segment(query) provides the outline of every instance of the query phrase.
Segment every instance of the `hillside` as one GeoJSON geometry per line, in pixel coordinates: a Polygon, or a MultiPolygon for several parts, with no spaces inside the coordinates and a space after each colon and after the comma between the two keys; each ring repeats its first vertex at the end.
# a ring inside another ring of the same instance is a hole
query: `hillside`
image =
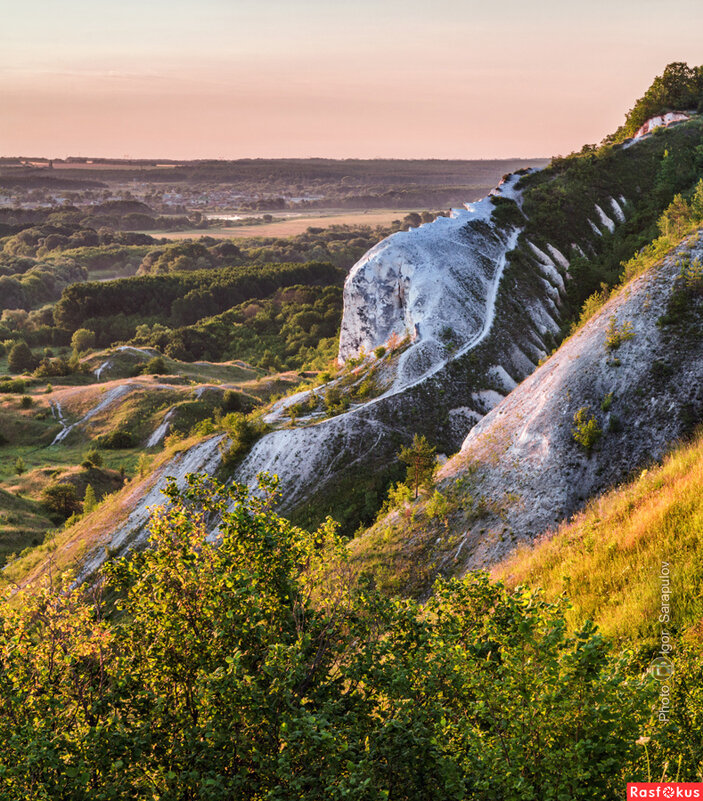
{"type": "Polygon", "coordinates": [[[523,584],[543,589],[547,598],[554,600],[566,593],[572,600],[571,622],[578,627],[587,619],[594,621],[602,632],[622,642],[636,643],[655,649],[660,634],[661,574],[664,566],[678,601],[671,605],[669,628],[676,638],[699,639],[703,611],[701,596],[702,574],[700,552],[703,542],[703,439],[700,431],[692,442],[677,447],[658,465],[642,470],[635,478],[589,502],[584,510],[536,543],[521,544],[514,553],[494,566],[490,573],[512,586],[523,584]]]}
{"type": "MultiPolygon", "coordinates": [[[[144,487],[160,473],[159,465],[170,457],[178,458],[184,442],[197,443],[217,430],[224,430],[228,416],[242,417],[260,407],[272,397],[300,384],[301,377],[294,373],[267,375],[243,362],[214,363],[210,362],[184,363],[148,350],[122,346],[104,351],[96,351],[82,360],[78,374],[45,378],[30,376],[0,383],[6,394],[0,396],[1,469],[0,557],[5,563],[4,580],[17,573],[26,556],[33,565],[56,547],[56,539],[69,530],[79,539],[82,553],[87,549],[96,518],[100,520],[99,533],[109,536],[121,519],[110,499],[125,496],[128,504],[140,501],[144,487]],[[89,512],[88,486],[100,512],[89,522],[80,512],[89,512]]],[[[63,565],[73,564],[74,555],[57,561],[63,565]]],[[[161,500],[158,491],[150,503],[161,500]]],[[[191,469],[202,464],[190,461],[191,469]]]]}
{"type": "MultiPolygon", "coordinates": [[[[472,427],[475,437],[490,425],[479,445],[496,439],[496,408],[507,395],[512,428],[520,415],[538,415],[523,384],[579,317],[585,299],[592,305],[622,274],[621,262],[658,235],[657,222],[678,190],[692,192],[697,179],[702,126],[697,118],[640,138],[631,146],[609,145],[554,162],[548,168],[507,177],[489,198],[382,241],[357,263],[346,279],[338,358],[344,365],[326,381],[272,407],[263,426],[257,424],[242,438],[235,433],[237,457],[226,466],[226,473],[252,487],[262,469],[279,475],[283,499],[280,509],[302,524],[314,526],[329,514],[339,520],[346,535],[373,522],[391,484],[402,476],[396,453],[419,432],[445,454],[458,452],[472,427]]],[[[684,387],[673,379],[685,363],[674,357],[682,326],[657,327],[678,269],[674,255],[659,282],[643,275],[641,291],[611,299],[612,314],[602,313],[531,379],[549,374],[554,363],[586,365],[598,379],[593,386],[579,369],[567,379],[562,367],[552,379],[571,395],[562,410],[551,385],[546,389],[544,419],[564,418],[554,470],[565,468],[562,482],[544,494],[537,484],[511,485],[522,477],[503,467],[480,475],[482,486],[465,492],[480,501],[479,512],[456,513],[452,526],[428,525],[425,535],[441,542],[416,564],[427,571],[419,585],[450,560],[453,572],[494,561],[518,540],[539,535],[600,490],[625,477],[634,464],[661,456],[697,414],[697,399],[679,391],[661,398],[653,443],[623,427],[600,442],[617,452],[617,458],[581,456],[569,433],[575,412],[586,406],[595,412],[611,392],[612,408],[598,426],[644,413],[647,387],[684,387]],[[608,354],[602,343],[612,315],[616,331],[635,325],[634,337],[625,337],[618,353],[608,354]],[[537,510],[511,503],[520,495],[543,498],[537,510]],[[619,443],[632,443],[631,453],[619,443]]],[[[90,564],[102,562],[105,547],[120,549],[146,540],[147,507],[157,500],[170,469],[185,475],[175,462],[150,476],[141,493],[125,493],[118,524],[104,520],[98,537],[90,536],[84,547],[99,554],[90,564]]],[[[157,308],[158,289],[142,295],[127,280],[123,299],[119,282],[71,286],[58,306],[57,315],[80,325],[77,309],[87,306],[113,320],[157,308]]],[[[223,292],[207,289],[208,271],[139,277],[138,285],[168,287],[167,305],[177,303],[181,285],[192,294],[206,290],[224,304],[223,292]]],[[[334,269],[314,264],[273,266],[265,275],[274,288],[309,273],[313,280],[333,280],[334,269]]],[[[221,470],[219,458],[201,460],[201,453],[218,453],[203,440],[195,443],[178,464],[221,470]]],[[[221,271],[217,284],[238,296],[249,283],[250,267],[221,271]]],[[[180,329],[196,341],[210,330],[224,339],[228,312],[211,325],[180,329]]],[[[468,459],[471,474],[478,459],[466,456],[470,441],[445,471],[468,459]]],[[[389,569],[394,586],[403,586],[402,570],[389,569]]],[[[406,536],[391,535],[399,554],[406,536]]],[[[183,303],[183,314],[192,314],[193,301],[183,303]]],[[[695,337],[685,345],[695,350],[695,337]]],[[[695,358],[687,369],[698,370],[695,358]]]]}
{"type": "Polygon", "coordinates": [[[360,563],[379,564],[389,580],[421,589],[437,572],[455,574],[495,564],[519,544],[529,543],[580,509],[586,500],[661,458],[675,442],[688,434],[703,418],[703,398],[699,397],[703,373],[703,331],[700,325],[703,246],[696,233],[625,284],[589,321],[470,431],[459,452],[438,471],[435,495],[378,521],[353,547],[360,563]]]}
{"type": "Polygon", "coordinates": [[[632,147],[608,146],[554,162],[548,169],[506,179],[490,198],[431,223],[385,239],[356,264],[346,279],[339,356],[349,374],[346,405],[328,421],[302,415],[290,430],[276,432],[258,442],[237,475],[250,483],[259,469],[271,469],[280,476],[288,510],[295,509],[300,521],[313,523],[329,512],[351,527],[365,521],[388,481],[388,471],[400,446],[422,432],[443,454],[458,451],[468,430],[532,372],[568,331],[589,296],[620,281],[624,261],[657,236],[657,220],[679,189],[691,190],[700,174],[696,159],[701,140],[701,121],[696,119],[643,138],[632,147]],[[370,387],[373,399],[359,398],[354,388],[370,387]]]}
{"type": "MultiPolygon", "coordinates": [[[[44,296],[44,276],[30,275],[51,236],[80,240],[80,220],[61,233],[26,229],[0,239],[8,287],[19,293],[2,315],[0,418],[0,796],[25,801],[137,798],[280,801],[615,801],[631,782],[703,781],[703,566],[703,118],[696,108],[703,71],[674,63],[654,83],[615,135],[543,167],[509,173],[488,196],[446,213],[410,214],[374,245],[349,230],[305,235],[260,252],[210,240],[177,244],[105,239],[105,247],[127,247],[137,274],[104,281],[71,274],[44,296]],[[321,259],[322,243],[336,259],[321,259]]],[[[196,169],[221,175],[224,165],[202,163],[196,169]]],[[[182,173],[183,164],[153,166],[182,173]]]]}

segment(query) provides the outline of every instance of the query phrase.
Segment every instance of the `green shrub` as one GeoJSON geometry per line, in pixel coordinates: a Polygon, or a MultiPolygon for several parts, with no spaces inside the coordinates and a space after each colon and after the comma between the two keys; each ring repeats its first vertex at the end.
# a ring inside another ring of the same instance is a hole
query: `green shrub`
{"type": "Polygon", "coordinates": [[[251,397],[240,391],[228,389],[224,392],[222,400],[222,410],[225,412],[237,412],[250,413],[256,404],[256,401],[251,397]]]}
{"type": "Polygon", "coordinates": [[[449,502],[446,496],[436,489],[426,504],[426,510],[427,514],[430,519],[440,518],[446,520],[449,510],[449,502]]]}
{"type": "Polygon", "coordinates": [[[97,448],[92,448],[85,454],[82,466],[86,468],[101,467],[103,463],[103,456],[97,448]]]}
{"type": "Polygon", "coordinates": [[[127,449],[133,447],[135,443],[133,435],[129,431],[117,430],[100,436],[95,441],[96,447],[109,450],[127,449]]]}
{"type": "Polygon", "coordinates": [[[81,509],[77,496],[76,489],[72,484],[64,483],[56,483],[46,486],[42,492],[42,502],[47,511],[61,516],[64,520],[68,518],[73,514],[79,513],[81,509]]]}
{"type": "Polygon", "coordinates": [[[10,372],[14,374],[29,372],[34,368],[36,361],[29,346],[23,340],[13,345],[8,357],[8,367],[10,372]]]}
{"type": "Polygon", "coordinates": [[[431,482],[436,464],[435,446],[431,446],[424,435],[415,434],[411,445],[402,447],[398,455],[399,460],[407,465],[407,472],[406,483],[413,487],[415,498],[418,497],[419,489],[431,482]]]}
{"type": "MultiPolygon", "coordinates": [[[[110,596],[118,599],[116,615],[91,587],[38,588],[20,605],[1,600],[0,758],[4,794],[11,799],[64,798],[274,799],[324,801],[507,799],[570,799],[577,801],[618,798],[626,780],[642,780],[641,750],[635,743],[648,721],[655,694],[652,682],[628,675],[628,667],[590,622],[570,629],[564,600],[552,604],[522,589],[511,591],[482,574],[440,583],[426,603],[385,599],[367,582],[357,586],[347,568],[345,547],[330,522],[310,534],[272,512],[276,484],[264,477],[257,498],[238,485],[226,490],[193,476],[181,493],[172,481],[168,488],[169,510],[153,518],[151,547],[104,566],[110,596]],[[209,538],[203,521],[214,514],[221,520],[217,542],[209,538]]],[[[653,731],[652,744],[674,755],[683,738],[671,727],[660,743],[653,731]]],[[[690,714],[690,741],[700,736],[699,705],[682,698],[690,714]]],[[[685,673],[687,687],[700,687],[700,665],[685,673]]]]}
{"type": "Polygon", "coordinates": [[[155,356],[149,360],[142,370],[142,374],[148,374],[161,375],[166,374],[167,370],[165,361],[162,356],[155,356]]]}
{"type": "Polygon", "coordinates": [[[34,371],[34,376],[40,378],[70,375],[73,371],[67,360],[63,357],[51,358],[43,357],[34,371]]]}
{"type": "Polygon", "coordinates": [[[348,394],[344,393],[338,384],[332,384],[326,391],[324,397],[324,406],[328,416],[333,416],[342,413],[348,409],[350,404],[350,399],[348,394]]]}
{"type": "Polygon", "coordinates": [[[145,476],[149,469],[151,464],[151,459],[145,452],[141,452],[138,459],[137,466],[138,473],[141,479],[145,476]]]}
{"type": "Polygon", "coordinates": [[[602,431],[595,417],[589,414],[590,410],[588,406],[582,406],[575,414],[573,420],[575,425],[572,431],[572,438],[589,453],[602,436],[602,431]]]}
{"type": "Polygon", "coordinates": [[[357,386],[354,389],[354,397],[359,400],[363,400],[369,397],[376,391],[377,387],[375,379],[373,375],[369,375],[357,386]]]}
{"type": "Polygon", "coordinates": [[[21,379],[15,379],[11,380],[6,380],[0,381],[0,392],[21,394],[25,392],[26,382],[21,379]]]}
{"type": "Polygon", "coordinates": [[[582,306],[578,320],[573,323],[571,329],[571,333],[573,333],[585,325],[587,321],[597,313],[606,303],[611,293],[610,287],[606,284],[601,284],[601,288],[587,297],[582,306]]]}
{"type": "Polygon", "coordinates": [[[698,256],[692,262],[688,261],[682,266],[681,275],[685,289],[690,293],[701,294],[703,291],[703,264],[698,256]]]}
{"type": "Polygon", "coordinates": [[[71,340],[71,345],[77,353],[82,353],[95,347],[96,339],[96,335],[94,331],[84,328],[80,328],[73,332],[71,340]]]}
{"type": "Polygon", "coordinates": [[[385,500],[377,515],[377,520],[380,520],[387,515],[390,511],[403,508],[413,500],[413,489],[404,482],[397,482],[389,486],[385,500]]]}
{"type": "Polygon", "coordinates": [[[227,434],[229,442],[223,445],[221,449],[224,464],[229,467],[236,465],[249,450],[256,440],[265,433],[267,427],[259,420],[237,412],[232,412],[221,418],[221,425],[227,434]]]}
{"type": "Polygon", "coordinates": [[[88,515],[97,505],[97,501],[96,497],[95,492],[91,484],[88,484],[86,487],[85,493],[83,501],[83,512],[88,515]]]}
{"type": "Polygon", "coordinates": [[[490,197],[494,207],[492,215],[493,222],[500,227],[520,228],[525,222],[525,218],[516,202],[509,198],[496,195],[490,197]]]}
{"type": "Polygon", "coordinates": [[[609,353],[619,348],[622,343],[634,337],[634,330],[631,321],[624,321],[620,327],[618,327],[616,316],[612,315],[609,319],[608,325],[606,331],[605,348],[609,353]]]}
{"type": "Polygon", "coordinates": [[[192,427],[189,433],[190,437],[194,435],[205,436],[215,433],[216,429],[215,423],[212,418],[207,418],[200,421],[192,427]]]}

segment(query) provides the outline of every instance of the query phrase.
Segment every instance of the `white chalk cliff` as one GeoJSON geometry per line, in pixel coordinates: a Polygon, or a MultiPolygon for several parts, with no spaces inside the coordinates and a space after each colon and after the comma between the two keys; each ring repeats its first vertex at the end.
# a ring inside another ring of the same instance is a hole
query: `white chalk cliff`
{"type": "MultiPolygon", "coordinates": [[[[447,359],[448,345],[454,350],[476,344],[487,334],[492,322],[496,295],[508,251],[515,246],[518,231],[498,229],[491,220],[495,207],[490,196],[424,225],[391,235],[372,248],[351,270],[344,285],[344,309],[340,335],[339,362],[371,352],[393,340],[411,339],[412,344],[399,363],[395,390],[417,380],[447,359]]],[[[494,191],[494,195],[519,201],[520,195],[515,187],[520,177],[512,174],[494,191]]]]}
{"type": "MultiPolygon", "coordinates": [[[[360,380],[377,366],[384,383],[380,393],[331,418],[301,417],[291,426],[284,408],[302,397],[281,400],[266,418],[276,429],[258,440],[236,470],[233,480],[256,487],[258,472],[267,470],[278,475],[285,513],[300,507],[315,497],[327,498],[344,487],[353,492],[360,476],[377,474],[396,460],[399,445],[420,431],[449,452],[458,450],[470,430],[539,365],[560,329],[570,261],[553,243],[524,241],[522,262],[512,270],[510,258],[520,235],[521,175],[510,175],[486,198],[415,229],[393,235],[375,246],[352,269],[345,284],[339,362],[367,354],[392,339],[411,338],[409,346],[379,363],[372,357],[361,367],[360,380]],[[505,205],[508,215],[496,214],[500,204],[505,205]]],[[[121,552],[145,545],[149,506],[160,502],[159,492],[170,474],[182,483],[188,471],[214,473],[219,463],[219,436],[205,441],[160,468],[147,482],[148,491],[126,507],[127,515],[87,558],[79,578],[87,577],[104,559],[104,545],[121,552]]],[[[606,232],[624,220],[623,199],[606,196],[593,211],[606,232]]],[[[319,398],[327,392],[324,386],[314,390],[319,398]]],[[[603,232],[593,222],[594,234],[603,232]]]]}

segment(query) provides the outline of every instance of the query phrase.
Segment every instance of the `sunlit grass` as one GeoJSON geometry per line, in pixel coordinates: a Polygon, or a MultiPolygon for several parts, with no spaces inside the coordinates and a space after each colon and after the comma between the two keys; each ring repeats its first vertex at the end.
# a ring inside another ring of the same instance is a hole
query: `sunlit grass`
{"type": "Polygon", "coordinates": [[[512,585],[522,583],[542,587],[549,598],[565,593],[572,601],[574,622],[592,618],[605,633],[617,638],[654,639],[660,631],[661,582],[659,578],[663,563],[668,563],[672,578],[672,601],[670,631],[677,632],[695,624],[703,617],[703,601],[700,590],[703,579],[703,562],[699,556],[703,538],[703,434],[699,434],[695,441],[672,452],[659,467],[643,471],[639,478],[594,500],[570,522],[563,524],[553,536],[532,547],[524,546],[492,571],[495,576],[506,580],[512,585]]]}

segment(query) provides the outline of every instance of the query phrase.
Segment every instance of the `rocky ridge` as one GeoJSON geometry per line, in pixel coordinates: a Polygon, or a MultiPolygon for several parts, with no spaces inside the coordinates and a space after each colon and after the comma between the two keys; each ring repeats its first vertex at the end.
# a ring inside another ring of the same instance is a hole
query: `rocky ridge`
{"type": "MultiPolygon", "coordinates": [[[[359,497],[385,491],[381,474],[396,462],[397,451],[417,433],[424,433],[442,453],[456,453],[474,426],[532,373],[554,347],[564,324],[574,312],[567,302],[573,259],[588,260],[605,247],[621,225],[626,226],[642,197],[632,197],[620,178],[591,185],[586,196],[576,195],[578,215],[561,213],[558,241],[549,235],[549,219],[542,212],[533,220],[534,199],[524,203],[523,175],[508,176],[492,196],[443,218],[384,240],[359,261],[347,278],[339,360],[346,365],[341,377],[313,391],[319,400],[331,389],[362,383],[372,388],[362,398],[354,396],[348,410],[335,410],[326,418],[318,412],[290,417],[286,409],[309,398],[303,393],[274,405],[265,419],[276,429],[258,440],[233,474],[233,479],[255,487],[257,474],[264,469],[279,475],[285,513],[313,510],[301,522],[313,521],[328,512],[344,522],[347,503],[358,526],[359,497]],[[576,224],[564,227],[565,218],[576,224]]],[[[126,548],[145,543],[146,500],[138,499],[130,514],[129,537],[117,537],[126,548]]],[[[565,169],[559,165],[553,174],[527,175],[528,187],[544,196],[565,169]]],[[[639,162],[632,153],[652,151],[662,144],[650,139],[611,157],[630,163],[628,176],[639,162]]],[[[168,464],[148,481],[150,497],[159,492],[171,470],[168,464]]]]}
{"type": "MultiPolygon", "coordinates": [[[[520,542],[531,542],[577,511],[590,498],[659,459],[703,418],[703,331],[700,324],[701,298],[695,291],[687,293],[687,309],[672,315],[672,298],[682,291],[681,265],[703,259],[703,241],[695,234],[649,270],[632,280],[553,355],[471,429],[459,452],[438,471],[438,490],[447,500],[446,514],[437,518],[416,510],[416,523],[402,522],[404,533],[397,546],[423,543],[425,563],[434,563],[438,572],[462,574],[471,569],[488,567],[506,556],[520,542]],[[583,422],[593,419],[598,431],[590,449],[578,443],[576,415],[583,409],[583,422]]],[[[401,519],[396,511],[363,538],[358,550],[362,560],[384,528],[397,526],[401,519]]]]}

